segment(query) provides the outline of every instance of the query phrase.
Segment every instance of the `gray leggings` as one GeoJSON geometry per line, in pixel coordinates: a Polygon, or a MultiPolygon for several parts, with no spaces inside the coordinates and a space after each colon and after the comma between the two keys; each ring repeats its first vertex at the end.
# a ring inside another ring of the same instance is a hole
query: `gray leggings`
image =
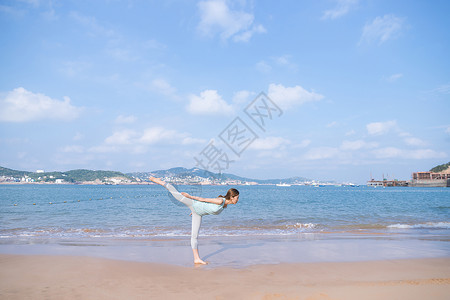
{"type": "Polygon", "coordinates": [[[173,187],[170,183],[166,183],[164,186],[177,200],[184,204],[191,210],[192,214],[192,220],[191,241],[191,245],[192,249],[198,249],[198,235],[201,223],[202,217],[196,213],[194,209],[193,208],[193,200],[185,197],[173,187]]]}

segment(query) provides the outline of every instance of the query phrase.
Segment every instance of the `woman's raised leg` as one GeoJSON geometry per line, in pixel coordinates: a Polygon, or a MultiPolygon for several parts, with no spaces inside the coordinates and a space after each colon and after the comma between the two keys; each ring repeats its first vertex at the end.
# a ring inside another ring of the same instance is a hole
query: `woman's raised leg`
{"type": "Polygon", "coordinates": [[[158,178],[152,177],[149,178],[149,179],[154,182],[161,185],[167,189],[172,195],[174,198],[187,206],[192,210],[190,211],[194,210],[192,208],[193,200],[189,199],[184,196],[178,191],[176,189],[173,185],[162,180],[158,178]]]}

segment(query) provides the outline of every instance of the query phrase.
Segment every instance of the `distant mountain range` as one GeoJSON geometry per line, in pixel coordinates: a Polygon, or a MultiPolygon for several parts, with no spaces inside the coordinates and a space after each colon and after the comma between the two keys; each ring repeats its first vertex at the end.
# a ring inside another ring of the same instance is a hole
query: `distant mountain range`
{"type": "MultiPolygon", "coordinates": [[[[135,183],[138,181],[149,181],[148,176],[162,177],[176,181],[180,181],[186,183],[190,183],[202,181],[219,182],[224,182],[239,181],[242,183],[247,183],[254,182],[258,184],[294,184],[299,183],[310,182],[313,180],[302,177],[293,177],[281,179],[260,179],[248,178],[226,173],[215,173],[203,169],[195,168],[188,169],[181,167],[177,167],[164,170],[159,170],[148,172],[141,172],[123,173],[115,171],[108,171],[90,170],[82,169],[63,172],[49,172],[39,171],[33,172],[25,171],[21,171],[5,168],[0,166],[0,182],[17,181],[23,181],[24,178],[32,179],[31,182],[48,182],[51,183],[60,180],[71,183],[90,182],[94,181],[107,183],[113,181],[117,179],[115,182],[124,183],[135,183]]],[[[430,170],[433,172],[450,172],[450,162],[445,164],[437,166],[430,170]]]]}
{"type": "Polygon", "coordinates": [[[291,184],[309,181],[309,179],[301,177],[294,177],[283,179],[265,179],[267,180],[248,178],[226,173],[216,173],[197,168],[193,168],[189,169],[181,167],[177,167],[164,170],[159,170],[148,172],[141,172],[123,173],[115,171],[102,171],[81,169],[62,172],[49,172],[39,171],[33,172],[16,170],[0,167],[0,177],[14,178],[18,180],[26,177],[31,178],[36,182],[53,182],[58,179],[62,179],[66,182],[82,182],[99,180],[104,181],[113,178],[121,177],[130,181],[148,181],[148,176],[171,178],[175,180],[187,182],[201,181],[224,182],[230,181],[253,182],[260,184],[275,184],[284,183],[291,184]]]}
{"type": "Polygon", "coordinates": [[[233,174],[225,173],[215,173],[202,169],[197,168],[193,168],[189,169],[181,167],[178,167],[165,170],[158,170],[150,172],[141,172],[127,173],[126,175],[131,177],[138,178],[141,180],[147,180],[149,176],[172,178],[176,178],[180,180],[188,180],[195,177],[198,177],[213,181],[232,181],[251,182],[255,182],[259,184],[272,184],[285,183],[292,184],[301,182],[310,181],[309,179],[301,177],[294,177],[282,179],[265,179],[267,180],[259,179],[249,178],[238,176],[233,174]]]}
{"type": "Polygon", "coordinates": [[[49,172],[39,171],[33,172],[25,171],[21,171],[0,167],[0,176],[17,179],[28,178],[33,179],[33,182],[54,182],[59,179],[71,183],[91,181],[99,180],[104,181],[109,178],[117,178],[117,177],[132,181],[132,179],[126,175],[120,172],[112,171],[98,171],[81,169],[68,171],[64,172],[49,172]]]}

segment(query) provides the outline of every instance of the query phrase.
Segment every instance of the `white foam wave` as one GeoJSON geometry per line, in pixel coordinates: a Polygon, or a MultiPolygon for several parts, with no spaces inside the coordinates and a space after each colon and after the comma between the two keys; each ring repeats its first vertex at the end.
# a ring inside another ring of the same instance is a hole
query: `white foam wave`
{"type": "Polygon", "coordinates": [[[414,224],[397,224],[389,225],[388,228],[397,229],[450,229],[450,222],[426,222],[428,223],[414,224]]]}
{"type": "Polygon", "coordinates": [[[291,228],[300,229],[312,229],[316,228],[316,224],[310,223],[295,223],[297,224],[290,225],[286,225],[286,228],[291,229],[291,228]]]}

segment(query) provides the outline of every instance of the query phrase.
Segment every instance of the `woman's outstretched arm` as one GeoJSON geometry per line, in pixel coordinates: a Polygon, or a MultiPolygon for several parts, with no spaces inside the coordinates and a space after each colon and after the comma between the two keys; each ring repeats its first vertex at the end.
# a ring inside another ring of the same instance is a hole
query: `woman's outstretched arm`
{"type": "Polygon", "coordinates": [[[163,186],[165,185],[165,182],[159,178],[151,177],[149,177],[150,180],[155,183],[163,186]]]}
{"type": "MultiPolygon", "coordinates": [[[[206,198],[195,196],[190,195],[187,193],[182,192],[181,194],[187,198],[189,198],[197,201],[213,203],[219,205],[221,205],[223,201],[223,199],[221,198],[206,198]]],[[[151,177],[149,177],[150,180],[155,183],[165,186],[165,182],[159,178],[151,177]]]]}
{"type": "Polygon", "coordinates": [[[182,192],[181,194],[186,197],[197,201],[213,203],[219,205],[221,205],[223,202],[224,201],[223,198],[206,198],[190,195],[188,193],[182,192]]]}

